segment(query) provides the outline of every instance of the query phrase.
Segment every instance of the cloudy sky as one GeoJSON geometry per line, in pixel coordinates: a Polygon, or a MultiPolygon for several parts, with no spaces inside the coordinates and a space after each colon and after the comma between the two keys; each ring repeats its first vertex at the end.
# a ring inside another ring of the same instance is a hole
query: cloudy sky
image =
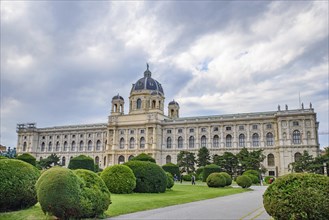
{"type": "MultiPolygon", "coordinates": [[[[110,111],[111,98],[119,92],[127,102],[132,84],[142,77],[148,61],[153,75],[163,86],[167,103],[174,99],[180,103],[180,116],[194,116],[266,111],[275,111],[280,103],[282,109],[286,103],[290,109],[299,109],[299,97],[307,108],[312,101],[320,126],[319,131],[327,134],[329,121],[328,82],[328,1],[276,1],[272,2],[266,1],[199,1],[128,2],[88,1],[1,1],[1,145],[15,147],[17,139],[16,123],[36,122],[39,127],[106,122],[110,111]]],[[[320,138],[321,147],[328,146],[329,135],[322,134],[320,138]]]]}

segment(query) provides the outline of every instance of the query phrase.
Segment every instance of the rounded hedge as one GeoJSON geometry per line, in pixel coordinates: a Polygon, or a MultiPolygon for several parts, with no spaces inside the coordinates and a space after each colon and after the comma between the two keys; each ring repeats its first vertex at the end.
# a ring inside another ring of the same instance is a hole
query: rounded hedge
{"type": "Polygon", "coordinates": [[[252,185],[252,181],[248,175],[241,175],[243,176],[238,176],[236,180],[237,184],[243,188],[248,188],[252,185]]]}
{"type": "Polygon", "coordinates": [[[166,171],[167,179],[167,189],[171,189],[174,185],[174,179],[171,173],[167,172],[166,171]]]}
{"type": "Polygon", "coordinates": [[[93,171],[95,170],[95,166],[94,161],[91,157],[83,155],[79,155],[79,156],[72,158],[69,163],[68,168],[73,170],[78,169],[85,169],[93,171]]]}
{"type": "Polygon", "coordinates": [[[25,153],[24,154],[17,156],[17,159],[24,161],[34,166],[36,166],[36,158],[31,155],[32,154],[25,153]]]}
{"type": "Polygon", "coordinates": [[[143,153],[140,154],[130,160],[131,161],[147,161],[151,162],[156,163],[155,159],[150,156],[150,155],[143,153]]]}
{"type": "Polygon", "coordinates": [[[243,175],[250,175],[248,174],[253,175],[258,177],[260,173],[256,170],[248,170],[244,172],[243,171],[243,175]]]}
{"type": "Polygon", "coordinates": [[[230,186],[232,183],[232,179],[230,175],[228,173],[224,172],[220,172],[219,174],[223,175],[226,179],[226,186],[230,186]]]}
{"type": "Polygon", "coordinates": [[[243,176],[247,176],[251,179],[252,183],[252,184],[256,184],[260,183],[260,181],[258,177],[259,176],[257,176],[250,174],[243,174],[243,176]]]}
{"type": "Polygon", "coordinates": [[[184,181],[191,181],[192,179],[192,175],[190,174],[185,174],[187,175],[183,175],[183,177],[182,177],[184,181]]]}
{"type": "Polygon", "coordinates": [[[110,193],[107,187],[102,179],[95,173],[91,171],[83,169],[78,169],[74,171],[77,176],[81,178],[84,183],[82,187],[81,206],[81,210],[80,217],[87,218],[92,218],[103,215],[103,214],[108,208],[111,202],[110,197],[110,193]]]}
{"type": "Polygon", "coordinates": [[[129,161],[124,164],[131,168],[136,178],[136,187],[134,190],[135,192],[146,193],[154,193],[165,192],[167,185],[167,177],[164,170],[159,166],[156,164],[152,162],[138,161],[129,161]]]}
{"type": "Polygon", "coordinates": [[[132,193],[134,189],[136,186],[136,179],[133,172],[128,166],[124,165],[115,165],[105,168],[100,175],[100,176],[103,180],[111,193],[123,194],[127,194],[132,193]]]}
{"type": "Polygon", "coordinates": [[[263,202],[265,209],[269,215],[276,219],[329,219],[329,177],[317,174],[301,173],[296,173],[283,176],[279,178],[268,187],[263,196],[263,202]]]}
{"type": "Polygon", "coordinates": [[[30,164],[20,160],[12,159],[1,159],[0,162],[0,211],[8,211],[17,210],[30,207],[37,203],[37,199],[35,185],[41,173],[35,167],[30,164]]]}
{"type": "Polygon", "coordinates": [[[208,176],[206,181],[209,188],[210,187],[225,187],[227,183],[226,177],[222,174],[215,172],[217,173],[212,173],[208,176]]]}
{"type": "Polygon", "coordinates": [[[204,167],[203,174],[203,182],[206,182],[207,177],[212,173],[219,172],[220,172],[220,167],[218,165],[214,164],[209,164],[211,165],[207,165],[204,167]]]}
{"type": "Polygon", "coordinates": [[[178,180],[180,177],[180,175],[179,166],[176,165],[172,163],[168,163],[162,166],[163,170],[172,174],[172,176],[175,176],[176,174],[178,180]]]}

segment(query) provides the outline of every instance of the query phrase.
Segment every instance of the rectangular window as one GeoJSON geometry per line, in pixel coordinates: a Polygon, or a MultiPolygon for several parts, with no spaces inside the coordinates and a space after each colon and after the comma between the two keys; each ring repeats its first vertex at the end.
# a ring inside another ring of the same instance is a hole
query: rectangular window
{"type": "Polygon", "coordinates": [[[171,130],[169,128],[167,131],[167,134],[171,134],[171,130]]]}
{"type": "Polygon", "coordinates": [[[266,127],[268,129],[272,129],[272,124],[267,124],[266,127]]]}
{"type": "Polygon", "coordinates": [[[214,131],[218,131],[218,127],[214,127],[214,131]]]}
{"type": "Polygon", "coordinates": [[[52,139],[52,136],[49,136],[49,139],[52,139]]]}
{"type": "Polygon", "coordinates": [[[258,129],[258,125],[252,125],[252,129],[254,130],[258,129]]]}
{"type": "Polygon", "coordinates": [[[72,135],[72,138],[75,138],[75,135],[72,135]]]}
{"type": "Polygon", "coordinates": [[[226,131],[231,131],[231,127],[229,126],[227,126],[226,129],[226,131]]]}
{"type": "Polygon", "coordinates": [[[182,133],[182,129],[178,129],[178,133],[182,133]]]}
{"type": "Polygon", "coordinates": [[[83,134],[80,134],[80,138],[83,138],[83,134]]]}
{"type": "Polygon", "coordinates": [[[299,122],[297,121],[293,121],[293,126],[299,126],[299,122]]]}
{"type": "Polygon", "coordinates": [[[193,133],[194,131],[194,129],[192,127],[190,130],[190,133],[193,133]]]}
{"type": "Polygon", "coordinates": [[[130,134],[134,134],[134,130],[130,130],[130,134]]]}
{"type": "Polygon", "coordinates": [[[144,128],[143,130],[142,128],[140,131],[141,134],[144,134],[145,132],[144,128]]]}
{"type": "Polygon", "coordinates": [[[244,130],[244,126],[242,125],[240,125],[239,128],[239,130],[244,130]]]}
{"type": "Polygon", "coordinates": [[[206,132],[206,128],[201,128],[201,132],[206,132]]]}

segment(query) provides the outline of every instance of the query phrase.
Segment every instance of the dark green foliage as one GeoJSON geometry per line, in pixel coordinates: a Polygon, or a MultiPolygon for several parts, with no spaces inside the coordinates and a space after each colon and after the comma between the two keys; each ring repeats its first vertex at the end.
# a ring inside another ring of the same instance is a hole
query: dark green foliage
{"type": "Polygon", "coordinates": [[[43,169],[47,169],[53,166],[55,166],[59,165],[60,158],[55,154],[53,152],[52,154],[48,156],[48,157],[37,162],[37,167],[43,169]]]}
{"type": "Polygon", "coordinates": [[[9,158],[1,155],[0,154],[0,159],[7,159],[9,158]]]}
{"type": "Polygon", "coordinates": [[[257,177],[259,176],[259,172],[256,170],[248,170],[244,172],[243,171],[243,175],[250,175],[248,174],[253,175],[257,177]]]}
{"type": "Polygon", "coordinates": [[[237,156],[230,152],[224,152],[224,154],[219,156],[220,155],[214,155],[213,158],[213,163],[221,167],[221,171],[223,171],[229,174],[230,175],[232,175],[236,173],[238,168],[238,161],[237,156]]]}
{"type": "Polygon", "coordinates": [[[34,166],[36,166],[36,158],[31,155],[32,154],[25,153],[23,154],[22,154],[18,156],[17,155],[17,159],[24,161],[34,166]]]}
{"type": "Polygon", "coordinates": [[[177,178],[180,178],[180,174],[179,167],[176,165],[172,163],[168,163],[162,166],[163,170],[172,174],[173,177],[176,173],[177,178]]]}
{"type": "Polygon", "coordinates": [[[205,166],[203,166],[199,167],[196,171],[196,175],[199,176],[202,172],[203,174],[204,167],[205,166]]]}
{"type": "Polygon", "coordinates": [[[196,162],[195,155],[194,153],[186,151],[180,151],[180,152],[177,156],[177,164],[180,168],[182,173],[183,172],[187,172],[188,174],[195,171],[195,167],[194,166],[196,162]]]}
{"type": "Polygon", "coordinates": [[[150,156],[150,155],[143,153],[140,154],[130,160],[133,161],[147,161],[151,162],[156,163],[155,159],[150,156]]]}
{"type": "Polygon", "coordinates": [[[226,178],[226,177],[222,174],[215,172],[216,173],[211,173],[207,178],[206,180],[208,187],[225,187],[227,185],[226,178]]]}
{"type": "Polygon", "coordinates": [[[274,181],[275,179],[275,177],[271,176],[266,176],[264,180],[266,182],[264,183],[270,184],[270,180],[272,177],[274,181]]]}
{"type": "MultiPolygon", "coordinates": [[[[240,174],[247,170],[257,170],[261,167],[261,163],[265,158],[266,157],[262,154],[263,150],[259,150],[251,151],[250,152],[245,148],[244,148],[236,155],[238,160],[241,165],[241,166],[238,167],[238,173],[240,174]]],[[[264,172],[264,170],[261,171],[264,172]]]]}
{"type": "Polygon", "coordinates": [[[249,176],[245,175],[241,175],[243,176],[238,176],[236,180],[237,184],[243,188],[248,188],[252,185],[252,181],[249,176]]]}
{"type": "Polygon", "coordinates": [[[111,193],[124,194],[132,193],[134,189],[136,186],[136,179],[133,172],[128,166],[124,165],[114,165],[109,167],[108,167],[102,171],[101,175],[100,175],[103,180],[111,193]]]}
{"type": "Polygon", "coordinates": [[[192,174],[185,174],[187,175],[183,175],[183,180],[186,181],[191,181],[192,179],[192,174]]]}
{"type": "Polygon", "coordinates": [[[171,173],[167,172],[166,171],[167,179],[167,189],[171,189],[174,185],[174,179],[171,173]]]}
{"type": "Polygon", "coordinates": [[[80,217],[87,218],[92,218],[103,215],[103,214],[108,208],[111,202],[110,197],[110,193],[103,180],[95,173],[91,171],[83,169],[78,169],[74,171],[77,176],[81,178],[83,182],[82,190],[81,203],[81,210],[80,217]]]}
{"type": "Polygon", "coordinates": [[[221,171],[219,166],[214,164],[209,164],[211,165],[208,165],[204,167],[203,176],[203,182],[206,182],[207,177],[212,173],[219,172],[221,171]]]}
{"type": "Polygon", "coordinates": [[[243,176],[247,176],[251,179],[252,183],[252,184],[256,184],[260,183],[260,181],[258,177],[250,174],[243,174],[243,176]]]}
{"type": "Polygon", "coordinates": [[[226,186],[228,186],[232,184],[232,180],[231,176],[227,173],[225,172],[220,172],[219,174],[223,175],[225,177],[226,181],[226,186]]]}
{"type": "Polygon", "coordinates": [[[329,219],[329,177],[316,174],[303,173],[299,174],[296,173],[283,176],[279,178],[268,187],[263,196],[263,203],[267,213],[275,219],[329,219]]]}
{"type": "Polygon", "coordinates": [[[44,213],[56,216],[61,219],[92,217],[96,217],[103,214],[103,212],[107,209],[110,202],[110,194],[105,184],[97,174],[87,170],[77,170],[73,171],[67,168],[53,167],[42,174],[36,184],[38,200],[44,213]]]}
{"type": "Polygon", "coordinates": [[[152,162],[138,161],[129,161],[124,164],[131,168],[136,178],[136,187],[134,190],[135,192],[148,193],[154,193],[165,192],[167,184],[167,177],[164,170],[159,166],[152,162]]]}
{"type": "Polygon", "coordinates": [[[30,207],[37,203],[35,184],[40,176],[40,172],[35,167],[30,164],[20,160],[12,159],[1,159],[0,162],[0,211],[17,210],[30,207]]]}
{"type": "Polygon", "coordinates": [[[71,159],[69,163],[68,168],[73,170],[78,169],[85,169],[89,170],[94,171],[94,162],[92,158],[88,156],[82,155],[75,157],[71,159]]]}
{"type": "Polygon", "coordinates": [[[210,155],[209,150],[205,147],[201,147],[198,152],[197,157],[198,157],[197,161],[197,165],[200,167],[201,166],[205,166],[209,164],[210,164],[210,155]]]}

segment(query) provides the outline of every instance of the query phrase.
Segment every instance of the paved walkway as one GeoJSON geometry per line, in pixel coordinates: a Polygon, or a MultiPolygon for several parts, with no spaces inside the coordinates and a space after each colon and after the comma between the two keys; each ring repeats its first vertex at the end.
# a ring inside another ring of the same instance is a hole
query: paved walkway
{"type": "Polygon", "coordinates": [[[251,219],[272,219],[266,212],[263,206],[263,202],[262,196],[266,189],[266,186],[252,186],[253,191],[212,199],[178,205],[151,210],[133,213],[110,218],[107,220],[118,220],[129,219],[139,220],[143,219],[162,220],[184,220],[197,219],[195,220],[226,219],[242,220],[251,219]]]}

